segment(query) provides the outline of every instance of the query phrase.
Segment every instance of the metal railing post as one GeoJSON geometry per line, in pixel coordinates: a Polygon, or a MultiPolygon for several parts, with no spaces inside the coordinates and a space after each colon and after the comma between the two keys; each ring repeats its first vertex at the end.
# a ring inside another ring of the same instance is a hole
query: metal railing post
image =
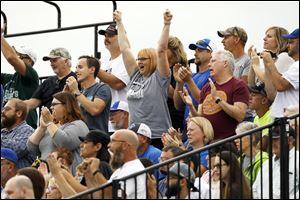
{"type": "Polygon", "coordinates": [[[286,118],[280,118],[280,128],[281,132],[280,139],[280,198],[283,199],[289,199],[289,150],[288,137],[287,133],[289,130],[289,125],[287,122],[286,118]]]}
{"type": "Polygon", "coordinates": [[[57,11],[57,20],[58,28],[61,28],[61,11],[59,6],[55,3],[48,1],[42,1],[49,4],[55,7],[57,11]]]}

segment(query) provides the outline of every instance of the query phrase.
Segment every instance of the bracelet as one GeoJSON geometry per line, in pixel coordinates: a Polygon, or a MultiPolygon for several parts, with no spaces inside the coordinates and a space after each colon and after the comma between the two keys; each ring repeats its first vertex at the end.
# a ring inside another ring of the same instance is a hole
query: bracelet
{"type": "Polygon", "coordinates": [[[94,171],[92,175],[94,176],[98,173],[102,173],[101,172],[99,169],[95,171],[95,173],[94,171]]]}

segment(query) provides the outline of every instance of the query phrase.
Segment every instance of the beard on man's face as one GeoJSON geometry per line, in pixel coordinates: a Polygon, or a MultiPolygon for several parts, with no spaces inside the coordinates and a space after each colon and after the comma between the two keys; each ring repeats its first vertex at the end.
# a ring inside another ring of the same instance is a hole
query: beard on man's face
{"type": "Polygon", "coordinates": [[[12,126],[16,123],[16,115],[14,115],[10,117],[4,116],[6,115],[1,115],[1,128],[8,128],[12,126]]]}
{"type": "Polygon", "coordinates": [[[170,198],[174,196],[175,197],[177,197],[178,194],[180,194],[181,188],[180,184],[178,187],[177,184],[173,184],[175,185],[169,185],[168,189],[167,187],[166,196],[168,198],[170,198]]]}
{"type": "Polygon", "coordinates": [[[113,154],[113,156],[112,156],[110,164],[113,169],[117,169],[121,167],[124,163],[124,152],[122,151],[122,147],[120,146],[121,147],[117,148],[113,154]]]}

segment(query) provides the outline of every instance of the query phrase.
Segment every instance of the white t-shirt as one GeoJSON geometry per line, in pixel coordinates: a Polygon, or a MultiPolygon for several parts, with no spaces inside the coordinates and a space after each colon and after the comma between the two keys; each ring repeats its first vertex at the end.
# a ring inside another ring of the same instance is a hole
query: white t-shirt
{"type": "Polygon", "coordinates": [[[282,92],[278,92],[272,105],[271,108],[270,116],[274,118],[277,117],[283,117],[284,108],[286,108],[291,105],[299,104],[299,61],[293,63],[288,70],[282,74],[282,77],[286,79],[292,86],[292,87],[287,90],[282,92]]]}
{"type": "MultiPolygon", "coordinates": [[[[130,80],[130,78],[126,70],[122,57],[122,55],[121,55],[116,58],[112,60],[107,59],[103,59],[101,62],[101,69],[105,70],[116,77],[120,80],[127,86],[130,80]]],[[[127,102],[126,93],[127,95],[127,87],[124,88],[120,90],[115,90],[111,88],[112,98],[112,105],[117,101],[123,101],[127,102]]]]}
{"type": "MultiPolygon", "coordinates": [[[[281,74],[287,71],[291,65],[295,62],[288,54],[289,53],[283,52],[279,54],[277,60],[275,61],[275,65],[279,73],[281,73],[281,74]]],[[[265,67],[264,64],[261,64],[260,67],[260,68],[263,72],[265,71],[265,67]]],[[[262,63],[263,63],[262,58],[261,60],[260,58],[260,63],[262,63]]]]}
{"type": "MultiPolygon", "coordinates": [[[[134,160],[125,163],[122,167],[116,170],[111,176],[108,182],[112,182],[112,180],[121,178],[137,172],[141,171],[145,169],[143,165],[138,158],[134,160]]],[[[126,198],[129,199],[135,199],[135,180],[136,179],[132,178],[127,180],[125,185],[123,181],[120,182],[121,188],[126,194],[126,198]],[[125,186],[126,184],[126,188],[124,188],[125,186]]],[[[136,180],[137,186],[137,199],[145,199],[146,197],[146,185],[147,187],[146,180],[146,176],[147,175],[143,174],[138,176],[136,180]]]]}
{"type": "MultiPolygon", "coordinates": [[[[111,106],[112,105],[118,101],[123,101],[127,102],[127,98],[126,96],[128,89],[128,87],[127,86],[130,80],[130,78],[128,74],[122,58],[122,55],[119,55],[118,57],[112,60],[106,59],[101,60],[101,68],[109,73],[113,75],[123,82],[126,86],[126,87],[120,90],[117,90],[110,88],[112,96],[111,106]]],[[[114,132],[115,130],[112,125],[111,121],[109,119],[108,127],[108,131],[110,132],[114,132]]]]}

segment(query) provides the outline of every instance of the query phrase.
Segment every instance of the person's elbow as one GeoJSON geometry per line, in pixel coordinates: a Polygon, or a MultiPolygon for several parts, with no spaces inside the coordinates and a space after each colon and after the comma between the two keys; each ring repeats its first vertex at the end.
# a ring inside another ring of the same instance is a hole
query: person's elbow
{"type": "Polygon", "coordinates": [[[291,88],[292,87],[288,81],[285,81],[280,84],[276,85],[276,90],[279,92],[283,92],[291,88]]]}

